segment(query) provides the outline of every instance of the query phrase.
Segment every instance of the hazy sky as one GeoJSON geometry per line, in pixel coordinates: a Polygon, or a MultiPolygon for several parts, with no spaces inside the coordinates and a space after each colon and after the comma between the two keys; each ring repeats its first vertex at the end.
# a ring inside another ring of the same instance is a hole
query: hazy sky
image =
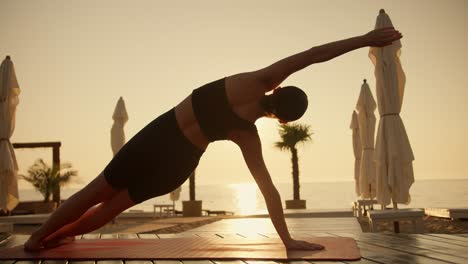
{"type": "MultiPolygon", "coordinates": [[[[416,158],[414,165],[416,179],[468,178],[468,113],[466,103],[468,99],[467,1],[420,0],[408,1],[271,1],[103,1],[10,1],[0,0],[0,57],[12,56],[21,90],[13,142],[62,141],[61,161],[70,161],[79,172],[82,184],[88,182],[102,170],[112,157],[110,142],[111,117],[118,98],[123,95],[130,118],[125,128],[128,139],[154,118],[174,106],[200,85],[231,74],[259,69],[282,58],[321,44],[366,33],[372,30],[380,8],[385,8],[395,26],[404,34],[401,59],[407,78],[402,116],[416,158]]],[[[363,79],[367,78],[375,97],[375,82],[372,64],[368,57],[368,48],[363,48],[328,62],[312,66],[291,76],[284,84],[302,87],[308,95],[310,108],[300,122],[310,125],[314,131],[313,142],[299,148],[301,181],[352,181],[354,160],[349,125],[363,79]]],[[[221,142],[210,145],[202,159],[198,171],[197,184],[249,182],[251,178],[240,152],[233,143],[221,142]]],[[[290,182],[291,174],[290,154],[273,149],[273,143],[278,140],[277,123],[272,120],[259,120],[257,124],[263,143],[265,159],[274,182],[290,182]]],[[[51,150],[16,150],[21,169],[25,171],[39,156],[51,161],[51,150]]]]}

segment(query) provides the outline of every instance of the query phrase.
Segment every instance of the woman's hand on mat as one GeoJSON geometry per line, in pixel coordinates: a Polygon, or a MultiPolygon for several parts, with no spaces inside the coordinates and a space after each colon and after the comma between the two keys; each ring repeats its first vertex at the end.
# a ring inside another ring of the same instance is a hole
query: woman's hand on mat
{"type": "Polygon", "coordinates": [[[24,247],[23,245],[25,251],[38,251],[42,249],[42,245],[40,241],[36,239],[32,236],[24,243],[24,247]]]}
{"type": "Polygon", "coordinates": [[[319,244],[316,244],[305,241],[291,239],[284,243],[286,248],[289,250],[323,250],[325,247],[319,244]]]}
{"type": "Polygon", "coordinates": [[[382,28],[371,31],[363,36],[365,42],[367,46],[376,47],[383,47],[389,45],[393,42],[402,38],[402,34],[398,31],[396,30],[392,27],[388,27],[386,28],[382,28]]]}

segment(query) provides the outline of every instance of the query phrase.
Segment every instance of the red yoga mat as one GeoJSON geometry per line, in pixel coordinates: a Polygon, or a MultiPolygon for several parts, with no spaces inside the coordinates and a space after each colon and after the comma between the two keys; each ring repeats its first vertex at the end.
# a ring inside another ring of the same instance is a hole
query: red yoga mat
{"type": "Polygon", "coordinates": [[[58,247],[37,252],[25,252],[22,246],[0,249],[0,259],[14,259],[18,260],[28,259],[32,260],[41,259],[93,260],[112,259],[138,260],[145,259],[175,259],[179,260],[190,259],[230,260],[235,259],[265,260],[360,260],[360,252],[354,239],[341,237],[317,237],[313,238],[303,238],[303,240],[324,245],[326,250],[314,251],[287,251],[279,238],[250,239],[244,238],[177,238],[155,239],[81,239],[58,247]]]}

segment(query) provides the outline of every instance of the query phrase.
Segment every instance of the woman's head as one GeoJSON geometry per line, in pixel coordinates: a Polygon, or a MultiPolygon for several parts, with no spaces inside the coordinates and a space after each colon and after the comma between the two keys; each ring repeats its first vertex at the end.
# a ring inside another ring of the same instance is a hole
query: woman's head
{"type": "Polygon", "coordinates": [[[287,87],[276,88],[273,93],[269,95],[265,95],[261,102],[261,104],[267,116],[276,117],[281,121],[286,122],[294,121],[300,118],[305,112],[308,106],[308,102],[307,95],[300,89],[294,86],[285,86],[287,87]]]}

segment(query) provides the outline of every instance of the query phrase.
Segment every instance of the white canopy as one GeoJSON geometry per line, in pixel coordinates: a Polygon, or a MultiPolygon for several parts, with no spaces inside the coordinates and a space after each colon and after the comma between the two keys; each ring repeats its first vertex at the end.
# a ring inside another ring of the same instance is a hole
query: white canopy
{"type": "Polygon", "coordinates": [[[14,209],[19,202],[18,186],[17,179],[18,166],[13,147],[10,140],[15,128],[15,118],[16,108],[19,102],[20,89],[17,80],[13,63],[8,56],[2,63],[0,67],[0,209],[7,210],[9,211],[14,209]]]}
{"type": "Polygon", "coordinates": [[[376,118],[374,113],[376,108],[376,103],[365,79],[364,82],[361,86],[360,94],[357,103],[356,108],[358,112],[359,133],[362,146],[362,150],[359,181],[360,196],[363,198],[375,198],[376,194],[376,182],[375,175],[376,175],[374,159],[374,146],[375,130],[376,118]]]}
{"type": "Polygon", "coordinates": [[[359,134],[359,128],[358,119],[356,111],[353,111],[350,127],[351,130],[352,128],[352,141],[353,151],[355,159],[354,171],[355,187],[355,191],[357,196],[360,196],[360,189],[359,178],[360,174],[361,152],[361,142],[359,134]]]}
{"type": "Polygon", "coordinates": [[[124,126],[128,120],[128,115],[126,110],[125,103],[122,97],[120,97],[117,103],[112,117],[114,121],[111,130],[111,145],[114,156],[118,152],[125,143],[125,137],[124,126]]]}
{"type": "MultiPolygon", "coordinates": [[[[382,48],[371,48],[369,54],[371,60],[375,66],[375,71],[377,98],[380,117],[376,142],[374,157],[376,164],[376,171],[377,199],[380,204],[387,205],[392,201],[395,205],[399,203],[407,204],[411,201],[409,191],[414,179],[412,163],[414,159],[413,153],[400,115],[403,99],[406,78],[402,68],[400,60],[401,48],[401,43],[399,40],[394,42],[390,45],[382,48]]],[[[379,15],[378,15],[375,28],[393,27],[391,20],[384,10],[381,10],[379,15]]]]}

